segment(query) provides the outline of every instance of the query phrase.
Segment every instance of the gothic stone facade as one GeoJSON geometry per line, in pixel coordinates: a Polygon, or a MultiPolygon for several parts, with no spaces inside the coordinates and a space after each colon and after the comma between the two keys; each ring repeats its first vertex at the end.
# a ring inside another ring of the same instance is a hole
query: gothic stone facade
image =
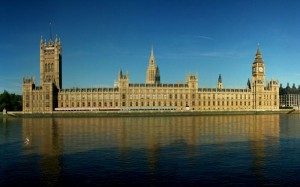
{"type": "Polygon", "coordinates": [[[186,83],[171,84],[161,83],[159,70],[154,57],[153,48],[151,51],[148,68],[146,74],[146,83],[129,83],[129,73],[123,74],[121,70],[118,74],[118,81],[113,87],[107,88],[62,88],[61,53],[61,46],[60,42],[57,38],[54,43],[50,40],[48,44],[41,40],[40,71],[41,86],[37,87],[33,78],[27,79],[23,78],[23,111],[32,113],[39,112],[68,111],[97,111],[130,110],[175,110],[182,111],[186,110],[201,111],[242,111],[265,110],[279,110],[279,82],[273,80],[269,81],[265,81],[265,65],[260,51],[258,47],[252,67],[252,81],[248,80],[247,88],[243,89],[237,89],[223,88],[221,75],[219,75],[218,82],[216,88],[198,88],[198,74],[188,74],[186,77],[186,83]]]}

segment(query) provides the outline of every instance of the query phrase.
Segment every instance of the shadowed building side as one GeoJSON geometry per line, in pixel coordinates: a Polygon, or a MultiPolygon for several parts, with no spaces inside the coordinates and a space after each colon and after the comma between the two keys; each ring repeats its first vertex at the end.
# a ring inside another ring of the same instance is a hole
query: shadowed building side
{"type": "Polygon", "coordinates": [[[291,88],[289,85],[289,83],[288,82],[286,88],[283,88],[281,83],[280,85],[279,91],[280,97],[280,106],[283,107],[292,107],[299,110],[300,100],[300,84],[297,89],[295,84],[295,82],[291,88]]]}

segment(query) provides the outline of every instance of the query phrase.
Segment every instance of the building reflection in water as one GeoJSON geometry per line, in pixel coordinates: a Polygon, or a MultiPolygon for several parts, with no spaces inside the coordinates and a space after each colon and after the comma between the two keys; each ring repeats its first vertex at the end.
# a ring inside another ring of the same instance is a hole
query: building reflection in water
{"type": "Polygon", "coordinates": [[[62,167],[62,162],[61,158],[63,153],[63,134],[62,126],[57,125],[56,120],[52,118],[23,118],[22,125],[22,129],[23,129],[22,133],[24,145],[24,155],[28,156],[37,154],[40,155],[40,159],[39,163],[42,174],[42,179],[43,185],[52,185],[60,182],[58,181],[62,170],[61,165],[62,167]]]}
{"type": "Polygon", "coordinates": [[[160,153],[161,149],[178,145],[179,144],[184,147],[183,152],[187,157],[192,159],[201,156],[202,152],[201,147],[208,145],[219,145],[220,149],[228,143],[250,142],[250,146],[253,157],[253,167],[255,174],[261,175],[267,146],[278,147],[280,131],[279,122],[280,115],[227,115],[225,116],[169,117],[108,118],[26,118],[22,119],[23,130],[24,152],[25,156],[32,154],[41,154],[40,168],[45,172],[45,176],[54,178],[60,175],[62,163],[61,155],[111,148],[118,149],[120,160],[131,154],[131,150],[141,149],[146,151],[147,160],[150,172],[156,172],[160,157],[168,157],[167,153],[160,153]],[[272,144],[265,145],[265,139],[271,139],[272,144]]]}

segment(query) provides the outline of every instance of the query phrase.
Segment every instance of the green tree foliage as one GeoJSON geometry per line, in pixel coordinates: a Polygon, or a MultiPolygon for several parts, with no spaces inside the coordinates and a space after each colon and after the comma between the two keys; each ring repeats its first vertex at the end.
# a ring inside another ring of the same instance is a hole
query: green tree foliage
{"type": "Polygon", "coordinates": [[[13,93],[13,94],[8,93],[5,89],[4,91],[1,95],[0,93],[0,111],[2,111],[5,107],[7,111],[21,111],[22,109],[22,97],[21,95],[17,95],[13,93]]]}

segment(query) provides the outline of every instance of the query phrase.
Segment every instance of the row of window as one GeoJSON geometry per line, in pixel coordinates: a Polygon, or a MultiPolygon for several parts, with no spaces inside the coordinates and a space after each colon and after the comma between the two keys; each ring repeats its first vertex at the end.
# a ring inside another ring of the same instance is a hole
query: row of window
{"type": "Polygon", "coordinates": [[[283,106],[299,106],[300,104],[300,95],[296,94],[290,94],[288,95],[281,95],[280,98],[280,105],[283,106]]]}
{"type": "MultiPolygon", "coordinates": [[[[163,94],[154,94],[138,95],[134,95],[130,94],[129,97],[129,99],[189,99],[189,94],[167,94],[169,95],[163,94]]],[[[108,95],[101,95],[102,94],[98,95],[81,95],[71,96],[71,100],[75,100],[75,96],[77,100],[78,99],[82,98],[83,100],[86,98],[91,99],[93,96],[93,99],[101,98],[102,100],[102,96],[103,96],[103,99],[119,99],[119,95],[111,95],[113,94],[108,95]]],[[[234,99],[234,96],[228,97],[228,96],[223,97],[222,95],[214,95],[216,94],[205,96],[207,95],[198,94],[198,99],[217,99],[215,98],[223,99],[227,98],[228,99],[234,99]]],[[[236,95],[235,98],[238,99],[251,99],[251,95],[236,95]]],[[[68,100],[70,96],[66,95],[61,95],[60,98],[62,100],[68,100]]],[[[197,94],[191,94],[191,99],[195,99],[197,94]]],[[[122,99],[126,99],[126,94],[122,94],[122,99]]],[[[266,99],[270,98],[268,96],[264,98],[266,99]]],[[[275,98],[276,100],[276,96],[275,94],[275,98]]]]}
{"type": "MultiPolygon", "coordinates": [[[[194,99],[198,96],[198,99],[217,99],[215,98],[223,99],[227,98],[228,99],[251,99],[253,95],[249,94],[225,94],[227,95],[221,94],[211,94],[199,93],[197,94],[128,94],[128,97],[131,99],[157,99],[155,98],[162,99],[168,99],[166,98],[173,99],[188,99],[190,95],[191,98],[194,99]]],[[[117,95],[109,94],[90,95],[82,94],[83,95],[78,94],[76,95],[71,95],[71,99],[74,100],[75,98],[78,99],[82,98],[83,99],[87,98],[90,99],[93,97],[93,99],[101,98],[108,99],[114,99],[112,98],[118,99],[120,95],[116,94],[117,95]]],[[[263,99],[272,99],[273,96],[275,100],[276,98],[277,100],[277,95],[264,94],[266,95],[262,96],[265,98],[263,99]]],[[[67,100],[69,99],[69,95],[65,94],[67,95],[61,95],[60,98],[62,100],[67,100]]],[[[122,94],[122,99],[126,99],[126,94],[122,94]]]]}
{"type": "Polygon", "coordinates": [[[49,63],[45,64],[45,72],[54,72],[54,64],[52,63],[49,63]]]}
{"type": "MultiPolygon", "coordinates": [[[[75,100],[75,96],[78,101],[81,97],[83,100],[87,98],[87,99],[91,99],[92,97],[91,95],[75,95],[77,96],[72,95],[71,98],[71,100],[75,100]]],[[[103,95],[103,99],[119,99],[119,95],[103,95]]],[[[63,99],[68,100],[69,98],[69,96],[67,95],[62,95],[59,97],[61,100],[65,100],[63,99]]],[[[93,99],[97,99],[98,97],[102,99],[102,95],[94,95],[93,94],[93,99]]]]}
{"type": "MultiPolygon", "coordinates": [[[[43,100],[43,95],[37,95],[33,94],[32,97],[33,100],[43,100]]],[[[46,94],[45,99],[48,100],[50,99],[50,95],[48,94],[46,94]]],[[[26,100],[30,99],[29,98],[29,95],[26,95],[26,100]]]]}
{"type": "MultiPolygon", "coordinates": [[[[32,107],[42,107],[43,106],[42,103],[33,102],[35,103],[31,104],[34,106],[32,107]]],[[[27,101],[25,105],[28,109],[30,107],[30,103],[28,102],[27,101]]],[[[50,107],[50,106],[49,102],[45,102],[45,107],[50,107]]]]}
{"type": "MultiPolygon", "coordinates": [[[[189,106],[188,102],[162,102],[158,102],[152,101],[154,102],[129,102],[129,106],[131,107],[136,106],[134,107],[154,106],[152,107],[159,106],[157,107],[166,106],[175,106],[175,107],[179,106],[183,107],[184,106],[189,106]]],[[[228,102],[222,101],[199,101],[197,106],[251,106],[251,102],[249,101],[230,101],[232,102],[226,101],[228,102]]],[[[97,102],[99,103],[93,102],[81,102],[80,106],[80,102],[76,102],[76,106],[74,102],[72,102],[70,106],[67,104],[61,103],[61,107],[114,107],[118,107],[118,102],[114,102],[114,106],[112,101],[110,102],[97,102]]],[[[264,105],[269,106],[273,103],[270,102],[264,102],[264,105]]],[[[192,106],[196,106],[196,102],[192,100],[191,105],[192,106]]],[[[122,102],[122,106],[127,106],[126,102],[122,102]]],[[[278,102],[274,102],[275,107],[276,106],[278,102]]],[[[259,105],[263,104],[259,101],[259,105]]]]}
{"type": "MultiPolygon", "coordinates": [[[[64,103],[61,103],[61,107],[106,107],[113,107],[113,102],[105,102],[104,101],[103,106],[102,106],[102,102],[100,102],[99,101],[98,106],[97,105],[97,103],[96,102],[90,103],[92,102],[83,102],[82,101],[81,106],[80,106],[80,102],[76,102],[76,106],[75,105],[74,101],[73,103],[72,101],[71,106],[70,106],[67,104],[64,105],[64,103]]],[[[115,102],[115,103],[114,107],[118,107],[118,102],[115,102]]]]}

